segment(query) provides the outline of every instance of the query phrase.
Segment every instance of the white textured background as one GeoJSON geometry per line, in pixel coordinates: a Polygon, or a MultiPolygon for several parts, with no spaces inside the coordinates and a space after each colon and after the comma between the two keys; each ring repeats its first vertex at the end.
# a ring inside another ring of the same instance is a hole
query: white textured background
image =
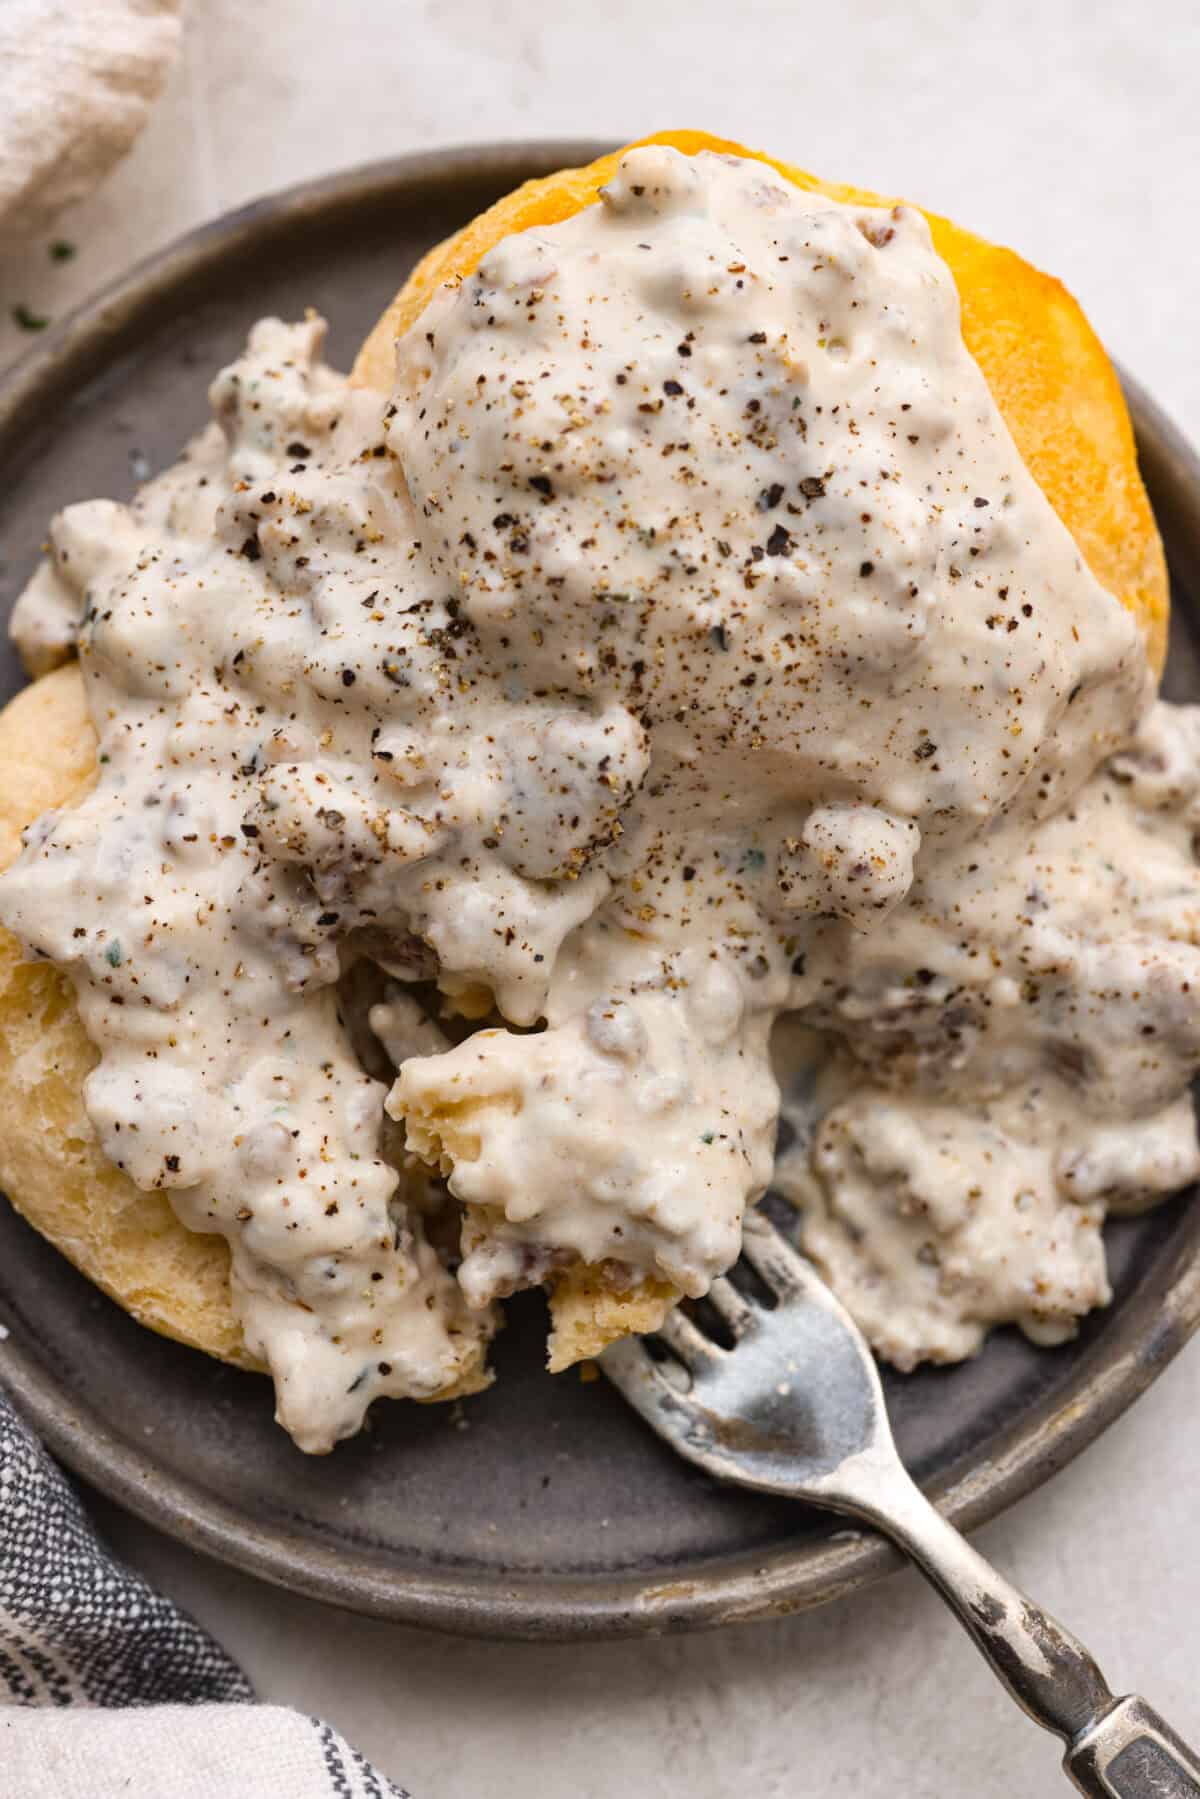
{"type": "MultiPolygon", "coordinates": [[[[475,139],[574,134],[626,137],[669,125],[695,125],[763,146],[833,177],[906,194],[1013,246],[1062,277],[1082,300],[1112,351],[1200,439],[1198,152],[1200,148],[1200,16],[1191,5],[1102,1],[798,0],[613,0],[587,9],[563,0],[192,0],[184,61],[134,156],[56,233],[78,244],[75,260],[53,264],[43,243],[0,265],[0,363],[28,342],[10,320],[17,302],[54,315],[185,228],[270,189],[377,156],[475,139]]],[[[918,1579],[904,1575],[837,1608],[782,1623],[690,1639],[582,1649],[465,1645],[337,1615],[199,1560],[127,1519],[105,1515],[124,1552],[189,1604],[241,1658],[264,1694],[326,1714],[420,1799],[607,1799],[678,1798],[1041,1799],[1065,1790],[1052,1744],[1018,1716],[918,1579]]],[[[1041,1493],[980,1534],[981,1547],[1092,1644],[1114,1683],[1139,1687],[1194,1741],[1200,1741],[1200,1571],[1194,1491],[1200,1472],[1200,1349],[1184,1356],[1124,1422],[1041,1493]]]]}

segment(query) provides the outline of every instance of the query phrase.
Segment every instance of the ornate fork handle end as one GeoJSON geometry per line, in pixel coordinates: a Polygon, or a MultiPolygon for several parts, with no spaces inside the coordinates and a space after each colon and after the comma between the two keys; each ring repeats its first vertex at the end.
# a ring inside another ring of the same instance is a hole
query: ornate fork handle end
{"type": "Polygon", "coordinates": [[[1131,1696],[1116,1700],[1106,1714],[1080,1734],[1068,1749],[1062,1765],[1079,1790],[1091,1799],[1200,1799],[1200,1761],[1141,1697],[1131,1696]]]}

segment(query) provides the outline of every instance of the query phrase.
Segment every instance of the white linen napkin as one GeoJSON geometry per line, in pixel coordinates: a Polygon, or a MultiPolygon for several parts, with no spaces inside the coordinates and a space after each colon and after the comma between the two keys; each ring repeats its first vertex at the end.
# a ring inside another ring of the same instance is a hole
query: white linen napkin
{"type": "Polygon", "coordinates": [[[0,243],[7,245],[42,230],[59,209],[89,193],[136,139],[178,53],[181,39],[179,0],[0,0],[0,243]]]}

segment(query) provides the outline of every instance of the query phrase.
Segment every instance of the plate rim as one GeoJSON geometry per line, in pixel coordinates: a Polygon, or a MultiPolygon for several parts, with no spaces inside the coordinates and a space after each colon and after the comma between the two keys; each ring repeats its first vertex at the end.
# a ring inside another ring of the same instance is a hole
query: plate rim
{"type": "MultiPolygon", "coordinates": [[[[58,1459],[128,1511],[197,1550],[300,1594],[392,1621],[483,1637],[570,1640],[655,1634],[788,1614],[838,1598],[901,1565],[903,1559],[881,1539],[865,1533],[698,1563],[692,1576],[665,1580],[642,1574],[587,1577],[387,1568],[380,1557],[327,1546],[283,1522],[262,1525],[183,1475],[168,1473],[83,1407],[37,1354],[10,1337],[0,1352],[0,1381],[58,1459]]],[[[143,315],[154,314],[245,244],[268,245],[321,218],[470,175],[509,186],[534,174],[590,160],[614,146],[607,141],[571,138],[462,145],[373,162],[272,193],[185,233],[145,259],[66,315],[0,379],[0,435],[34,422],[108,365],[143,315]]],[[[1082,1451],[1139,1396],[1200,1325],[1200,1218],[1191,1236],[1177,1243],[1164,1292],[1135,1288],[1117,1315],[1117,1328],[1085,1354],[1073,1375],[1000,1431],[986,1460],[956,1474],[952,1468],[926,1489],[957,1527],[970,1530],[1005,1509],[1082,1451]]],[[[1175,539],[1200,563],[1200,456],[1139,384],[1122,374],[1144,476],[1175,539]]]]}

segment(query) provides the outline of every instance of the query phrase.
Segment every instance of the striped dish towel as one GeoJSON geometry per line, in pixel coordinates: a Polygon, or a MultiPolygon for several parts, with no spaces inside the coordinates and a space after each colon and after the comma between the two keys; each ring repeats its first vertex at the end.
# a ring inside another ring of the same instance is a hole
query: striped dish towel
{"type": "Polygon", "coordinates": [[[259,1704],[245,1675],[196,1622],[113,1557],[99,1540],[70,1484],[0,1393],[0,1786],[4,1799],[409,1799],[402,1789],[376,1771],[328,1724],[282,1707],[259,1704]]]}

